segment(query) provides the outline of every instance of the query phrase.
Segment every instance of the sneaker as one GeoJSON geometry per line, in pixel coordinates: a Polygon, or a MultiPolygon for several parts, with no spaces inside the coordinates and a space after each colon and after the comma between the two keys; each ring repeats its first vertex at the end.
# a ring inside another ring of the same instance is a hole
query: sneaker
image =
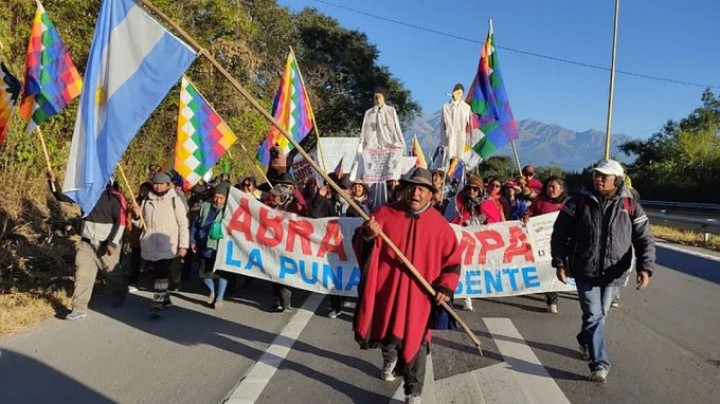
{"type": "Polygon", "coordinates": [[[215,309],[219,309],[223,307],[224,306],[224,302],[223,300],[219,300],[214,303],[214,307],[215,309]]]}
{"type": "Polygon", "coordinates": [[[206,301],[208,305],[212,305],[214,303],[215,299],[215,294],[213,293],[208,296],[206,301]]]}
{"type": "Polygon", "coordinates": [[[557,304],[550,304],[549,306],[548,304],[547,312],[550,313],[557,314],[558,312],[558,308],[557,304]]]}
{"type": "Polygon", "coordinates": [[[169,300],[165,300],[162,305],[162,309],[168,309],[173,307],[173,303],[168,299],[169,300]]]}
{"type": "Polygon", "coordinates": [[[598,369],[592,371],[589,380],[600,383],[606,383],[607,380],[608,370],[607,370],[603,368],[596,368],[598,369]]]}
{"type": "Polygon", "coordinates": [[[590,361],[590,356],[588,347],[584,345],[579,345],[579,348],[578,348],[582,356],[582,359],[585,361],[590,361]]]}
{"type": "Polygon", "coordinates": [[[328,315],[329,318],[333,318],[333,319],[338,317],[339,316],[343,314],[343,311],[341,310],[339,311],[335,310],[331,310],[328,315]]]}
{"type": "Polygon", "coordinates": [[[65,319],[71,321],[78,320],[84,318],[88,316],[88,314],[83,312],[79,312],[74,310],[72,312],[66,315],[65,319]]]}
{"type": "Polygon", "coordinates": [[[466,311],[473,311],[473,309],[472,300],[469,298],[465,298],[464,301],[463,305],[463,309],[466,311]]]}
{"type": "Polygon", "coordinates": [[[407,395],[405,399],[405,403],[408,404],[421,404],[421,396],[417,395],[407,395]]]}
{"type": "Polygon", "coordinates": [[[284,306],[283,306],[279,304],[276,304],[272,306],[273,311],[278,312],[283,312],[285,310],[284,306]]]}
{"type": "Polygon", "coordinates": [[[294,312],[294,309],[290,306],[285,306],[283,310],[285,312],[294,312]]]}
{"type": "Polygon", "coordinates": [[[397,364],[397,360],[396,358],[393,362],[385,361],[384,360],[382,372],[381,379],[385,381],[394,381],[395,379],[395,375],[394,370],[397,364]]]}
{"type": "Polygon", "coordinates": [[[139,290],[135,284],[129,284],[127,290],[131,293],[138,292],[139,290]]]}
{"type": "Polygon", "coordinates": [[[618,300],[613,300],[612,304],[611,302],[611,307],[614,308],[618,308],[620,307],[619,302],[618,300]]]}

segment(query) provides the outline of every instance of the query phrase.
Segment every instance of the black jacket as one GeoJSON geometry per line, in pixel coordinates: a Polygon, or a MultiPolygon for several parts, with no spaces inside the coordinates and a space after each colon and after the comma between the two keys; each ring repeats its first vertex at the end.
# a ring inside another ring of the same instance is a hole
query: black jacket
{"type": "Polygon", "coordinates": [[[567,201],[555,222],[551,242],[552,263],[554,267],[565,266],[569,272],[569,276],[600,285],[605,285],[624,279],[624,274],[630,269],[634,247],[637,271],[647,271],[651,276],[655,259],[655,243],[647,216],[639,203],[623,185],[616,195],[603,200],[600,196],[585,189],[567,201]]]}

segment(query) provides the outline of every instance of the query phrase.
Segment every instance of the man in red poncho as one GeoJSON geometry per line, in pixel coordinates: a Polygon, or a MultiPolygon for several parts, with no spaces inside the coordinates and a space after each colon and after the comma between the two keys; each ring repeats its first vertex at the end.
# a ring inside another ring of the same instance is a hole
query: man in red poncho
{"type": "Polygon", "coordinates": [[[419,403],[424,381],[426,356],[429,351],[431,335],[429,325],[433,304],[450,300],[457,286],[460,272],[460,253],[455,233],[441,214],[432,208],[432,195],[437,190],[433,187],[431,174],[427,169],[418,168],[401,181],[405,189],[402,200],[378,209],[371,219],[357,230],[354,240],[355,249],[362,271],[362,276],[358,292],[359,298],[354,320],[354,328],[356,339],[364,349],[381,347],[384,360],[382,378],[387,381],[393,381],[396,374],[403,374],[406,402],[419,403]],[[418,271],[437,291],[434,301],[418,284],[408,270],[384,241],[378,235],[380,231],[385,233],[414,265],[418,271]]]}

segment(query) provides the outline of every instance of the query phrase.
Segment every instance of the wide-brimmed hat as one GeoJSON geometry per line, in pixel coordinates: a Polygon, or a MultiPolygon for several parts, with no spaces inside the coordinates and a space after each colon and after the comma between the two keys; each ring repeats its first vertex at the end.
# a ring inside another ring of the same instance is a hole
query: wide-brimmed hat
{"type": "Polygon", "coordinates": [[[401,177],[400,182],[406,185],[411,184],[423,186],[429,189],[433,192],[437,192],[437,189],[433,186],[432,181],[432,175],[430,171],[426,169],[417,167],[405,176],[401,177]]]}

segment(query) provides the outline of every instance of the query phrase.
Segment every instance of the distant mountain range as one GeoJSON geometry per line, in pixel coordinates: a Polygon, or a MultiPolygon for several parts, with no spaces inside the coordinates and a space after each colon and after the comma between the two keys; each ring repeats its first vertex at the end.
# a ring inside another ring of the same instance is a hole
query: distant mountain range
{"type": "MultiPolygon", "coordinates": [[[[517,143],[520,160],[523,165],[529,164],[537,166],[557,166],[569,171],[579,170],[599,160],[603,153],[605,141],[605,133],[594,129],[578,132],[555,125],[528,119],[518,121],[520,129],[520,136],[517,143]]],[[[410,128],[405,134],[409,146],[413,135],[417,135],[428,161],[439,142],[441,111],[432,114],[420,116],[414,120],[410,128]]],[[[618,146],[633,139],[625,134],[614,134],[611,143],[611,155],[616,159],[623,162],[630,162],[634,159],[626,155],[619,150],[618,146]]],[[[512,150],[509,145],[497,151],[497,155],[512,155],[512,150]]]]}

